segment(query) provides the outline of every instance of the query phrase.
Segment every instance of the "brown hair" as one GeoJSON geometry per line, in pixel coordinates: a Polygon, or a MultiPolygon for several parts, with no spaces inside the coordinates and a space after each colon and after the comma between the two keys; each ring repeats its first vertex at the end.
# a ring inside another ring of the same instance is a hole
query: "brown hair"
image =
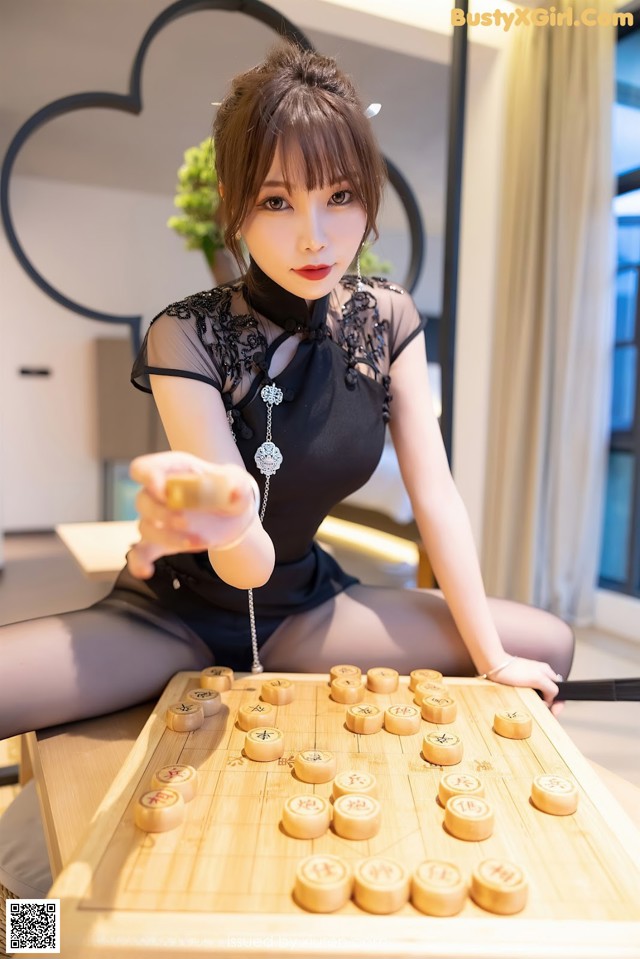
{"type": "Polygon", "coordinates": [[[233,79],[231,89],[218,110],[213,128],[216,171],[224,190],[225,243],[241,267],[245,267],[241,245],[235,236],[269,171],[277,145],[281,146],[284,181],[289,189],[292,180],[290,164],[293,156],[301,156],[308,191],[348,179],[367,216],[363,240],[372,230],[379,237],[376,221],[387,176],[386,166],[360,99],[350,78],[339,69],[335,59],[307,51],[291,41],[281,39],[269,52],[264,61],[233,79]]]}

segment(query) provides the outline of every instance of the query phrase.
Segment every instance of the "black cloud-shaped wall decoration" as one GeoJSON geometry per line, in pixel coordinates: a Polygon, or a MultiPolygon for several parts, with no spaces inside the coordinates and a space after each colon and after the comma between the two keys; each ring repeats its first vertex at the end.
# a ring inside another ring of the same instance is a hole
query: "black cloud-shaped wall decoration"
{"type": "MultiPolygon", "coordinates": [[[[11,249],[24,270],[42,291],[64,307],[89,319],[129,325],[134,351],[138,351],[140,345],[142,316],[108,314],[76,302],[56,289],[39,273],[22,248],[13,225],[9,200],[9,186],[14,163],[23,145],[38,128],[60,116],[87,108],[102,108],[118,110],[137,115],[143,111],[141,89],[142,72],[146,54],[156,35],[170,23],[188,14],[208,10],[221,10],[241,13],[260,21],[278,34],[296,41],[305,49],[314,50],[313,46],[301,30],[279,12],[259,0],[177,0],[159,15],[149,26],[141,42],[132,65],[128,94],[95,91],[66,96],[43,107],[28,119],[14,136],[4,159],[0,181],[0,207],[3,224],[11,249]]],[[[390,181],[398,194],[407,215],[411,236],[411,259],[404,285],[411,291],[416,285],[422,266],[424,251],[424,233],[419,207],[407,182],[392,162],[385,158],[388,168],[390,181]]]]}

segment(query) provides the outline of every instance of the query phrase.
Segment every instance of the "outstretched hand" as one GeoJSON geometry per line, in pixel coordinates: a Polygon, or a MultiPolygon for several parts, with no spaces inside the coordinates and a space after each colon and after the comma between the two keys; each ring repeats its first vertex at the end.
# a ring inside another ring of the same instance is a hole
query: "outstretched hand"
{"type": "Polygon", "coordinates": [[[128,568],[134,577],[142,579],[150,578],[154,572],[154,562],[161,556],[186,552],[201,552],[210,547],[223,547],[240,536],[255,515],[255,504],[252,479],[246,470],[234,464],[214,464],[187,452],[169,451],[137,457],[131,462],[129,471],[132,479],[143,485],[136,498],[136,506],[139,516],[140,541],[133,546],[127,555],[128,568]],[[206,476],[214,479],[219,489],[218,504],[215,509],[172,509],[167,505],[165,487],[167,479],[176,474],[186,474],[206,476]]]}
{"type": "Polygon", "coordinates": [[[544,701],[556,717],[562,710],[564,703],[555,701],[559,691],[557,683],[562,680],[548,663],[514,656],[500,672],[493,681],[508,685],[534,688],[540,692],[544,701]]]}

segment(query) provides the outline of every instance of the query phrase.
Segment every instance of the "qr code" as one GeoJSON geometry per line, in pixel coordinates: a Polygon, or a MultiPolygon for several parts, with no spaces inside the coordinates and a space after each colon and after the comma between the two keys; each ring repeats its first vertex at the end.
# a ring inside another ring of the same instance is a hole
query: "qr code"
{"type": "Polygon", "coordinates": [[[60,899],[6,899],[6,953],[28,953],[33,952],[60,953],[60,899]]]}

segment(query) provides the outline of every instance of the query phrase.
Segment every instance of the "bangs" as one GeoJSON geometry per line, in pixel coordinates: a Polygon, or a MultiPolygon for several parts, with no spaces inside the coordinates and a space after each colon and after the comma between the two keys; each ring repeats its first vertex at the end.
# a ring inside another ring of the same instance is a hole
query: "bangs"
{"type": "Polygon", "coordinates": [[[270,119],[266,140],[271,140],[267,168],[261,177],[264,181],[276,150],[279,145],[283,180],[289,193],[294,183],[309,190],[323,189],[347,179],[363,204],[366,200],[363,185],[366,181],[369,165],[365,154],[359,149],[348,119],[333,103],[329,103],[324,97],[304,95],[305,91],[298,91],[281,102],[270,119]]]}

